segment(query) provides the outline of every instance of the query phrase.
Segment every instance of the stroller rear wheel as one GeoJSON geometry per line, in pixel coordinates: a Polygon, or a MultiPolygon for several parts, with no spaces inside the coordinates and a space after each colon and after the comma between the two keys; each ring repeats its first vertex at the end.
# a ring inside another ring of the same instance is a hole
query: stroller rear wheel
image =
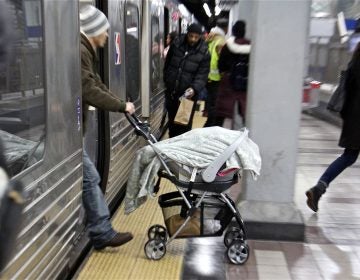
{"type": "Polygon", "coordinates": [[[247,260],[249,256],[250,250],[249,252],[249,247],[245,242],[238,240],[234,240],[230,245],[228,248],[227,253],[228,258],[232,264],[244,264],[247,260]]]}
{"type": "Polygon", "coordinates": [[[161,225],[157,224],[152,226],[151,226],[148,231],[148,238],[151,239],[159,239],[165,242],[167,241],[167,231],[165,227],[161,225]]]}
{"type": "Polygon", "coordinates": [[[145,254],[147,257],[148,258],[154,260],[160,260],[166,253],[166,247],[165,242],[159,239],[152,239],[148,240],[144,247],[145,254]]]}
{"type": "Polygon", "coordinates": [[[244,234],[242,230],[238,228],[234,227],[230,229],[226,232],[226,233],[224,237],[224,243],[227,248],[228,248],[233,241],[238,240],[243,241],[244,239],[244,234]]]}

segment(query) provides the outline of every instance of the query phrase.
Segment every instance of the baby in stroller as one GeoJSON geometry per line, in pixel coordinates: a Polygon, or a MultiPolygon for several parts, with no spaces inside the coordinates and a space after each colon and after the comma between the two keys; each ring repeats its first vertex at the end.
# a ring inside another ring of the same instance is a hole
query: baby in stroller
{"type": "Polygon", "coordinates": [[[155,138],[150,132],[149,126],[134,116],[126,115],[138,134],[144,137],[150,144],[137,152],[133,167],[129,176],[125,201],[125,210],[127,214],[133,211],[145,201],[147,196],[153,194],[156,175],[169,180],[176,186],[177,191],[160,195],[159,204],[162,210],[166,227],[159,225],[152,226],[148,231],[149,240],[145,245],[145,253],[148,258],[158,260],[166,254],[166,246],[176,238],[204,236],[221,236],[230,224],[235,225],[227,230],[224,238],[224,242],[227,248],[227,255],[230,261],[235,264],[244,264],[249,257],[249,248],[247,244],[245,227],[236,205],[228,195],[224,192],[237,182],[240,170],[249,170],[255,178],[260,174],[261,160],[257,145],[248,138],[248,131],[233,131],[218,127],[212,127],[193,130],[177,137],[157,142],[155,138]]]}

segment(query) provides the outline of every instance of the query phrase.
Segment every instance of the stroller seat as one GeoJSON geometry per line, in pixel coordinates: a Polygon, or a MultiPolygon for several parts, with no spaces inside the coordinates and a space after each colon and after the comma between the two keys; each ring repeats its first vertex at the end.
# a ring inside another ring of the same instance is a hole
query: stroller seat
{"type": "Polygon", "coordinates": [[[161,177],[170,180],[174,184],[182,188],[188,188],[192,187],[193,190],[206,191],[208,192],[221,193],[230,188],[230,187],[238,182],[237,169],[225,176],[217,176],[213,182],[208,183],[203,181],[201,174],[196,175],[194,182],[187,181],[183,181],[175,176],[168,173],[164,170],[160,170],[158,174],[160,178],[161,177]]]}
{"type": "Polygon", "coordinates": [[[169,180],[174,184],[182,188],[190,188],[190,187],[194,190],[204,191],[216,193],[221,193],[230,188],[230,187],[238,182],[238,168],[233,168],[225,171],[221,171],[217,173],[215,178],[213,182],[206,182],[203,180],[202,173],[207,169],[198,170],[196,174],[194,182],[190,182],[190,180],[192,173],[190,168],[185,167],[173,162],[166,162],[166,163],[170,170],[174,175],[170,175],[167,171],[162,169],[158,172],[158,176],[165,178],[169,180]]]}

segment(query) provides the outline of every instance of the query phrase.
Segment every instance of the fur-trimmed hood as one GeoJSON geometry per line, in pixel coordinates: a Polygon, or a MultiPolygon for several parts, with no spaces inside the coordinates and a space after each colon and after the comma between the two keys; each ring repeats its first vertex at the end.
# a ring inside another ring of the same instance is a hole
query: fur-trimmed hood
{"type": "Polygon", "coordinates": [[[243,40],[243,43],[241,42],[242,43],[238,42],[242,39],[239,40],[238,38],[236,41],[234,36],[231,36],[226,42],[226,44],[229,49],[229,51],[235,54],[249,54],[251,50],[251,46],[248,40],[243,40]]]}

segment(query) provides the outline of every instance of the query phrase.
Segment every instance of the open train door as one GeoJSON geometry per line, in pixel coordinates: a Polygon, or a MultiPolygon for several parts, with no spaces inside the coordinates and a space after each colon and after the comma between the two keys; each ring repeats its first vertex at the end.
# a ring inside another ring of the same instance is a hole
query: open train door
{"type": "MultiPolygon", "coordinates": [[[[108,175],[109,157],[109,113],[90,106],[88,110],[88,117],[86,125],[86,133],[84,139],[84,149],[97,168],[100,175],[101,181],[100,186],[104,193],[105,193],[108,175]]],[[[104,66],[106,61],[105,53],[104,49],[98,49],[97,53],[99,58],[99,67],[97,70],[104,82],[106,70],[104,66]]],[[[80,0],[80,9],[84,5],[90,4],[95,6],[106,14],[106,1],[94,0],[80,0]]]]}

